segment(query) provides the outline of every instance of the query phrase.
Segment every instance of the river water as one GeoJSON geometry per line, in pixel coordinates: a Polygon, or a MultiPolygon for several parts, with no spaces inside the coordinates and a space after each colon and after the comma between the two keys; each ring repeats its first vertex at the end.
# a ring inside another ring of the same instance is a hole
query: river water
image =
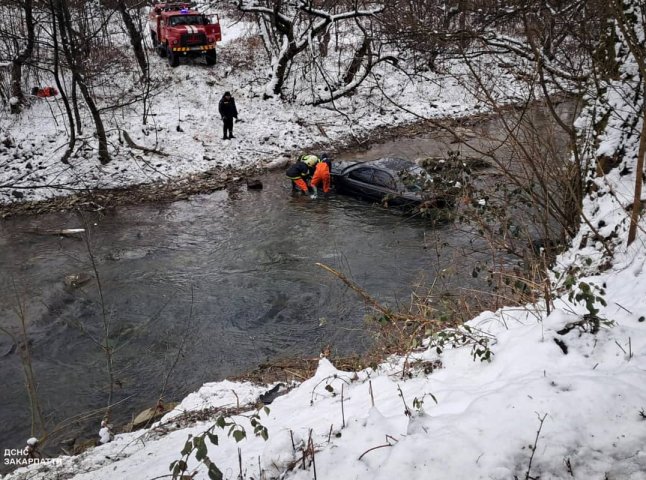
{"type": "MultiPolygon", "coordinates": [[[[127,407],[114,409],[118,418],[125,419],[134,411],[154,404],[168,375],[167,400],[178,399],[205,383],[249,370],[263,362],[289,356],[315,356],[328,344],[337,355],[366,351],[371,341],[363,324],[369,311],[356,294],[337,279],[314,264],[320,262],[337,269],[383,303],[393,306],[406,305],[416,284],[430,285],[441,271],[452,271],[442,288],[484,288],[482,280],[471,277],[472,266],[488,257],[487,250],[457,225],[435,225],[430,219],[412,218],[354,199],[336,195],[314,201],[291,196],[282,171],[262,176],[263,190],[226,190],[173,203],[133,206],[95,213],[61,213],[0,221],[0,327],[17,333],[21,309],[26,320],[40,402],[50,424],[106,405],[109,384],[101,348],[104,320],[110,324],[110,340],[116,347],[114,369],[117,386],[114,401],[127,400],[127,407]],[[101,301],[95,280],[78,287],[67,286],[64,277],[74,274],[93,275],[92,258],[99,275],[103,297],[101,301]],[[64,228],[86,228],[89,240],[48,234],[64,228]]],[[[19,348],[9,336],[0,334],[0,448],[19,447],[29,435],[30,417],[19,348]]],[[[449,137],[436,134],[388,142],[339,159],[365,159],[396,154],[410,159],[442,154],[452,147],[449,137]]],[[[98,432],[98,419],[73,425],[84,431],[98,432]]]]}

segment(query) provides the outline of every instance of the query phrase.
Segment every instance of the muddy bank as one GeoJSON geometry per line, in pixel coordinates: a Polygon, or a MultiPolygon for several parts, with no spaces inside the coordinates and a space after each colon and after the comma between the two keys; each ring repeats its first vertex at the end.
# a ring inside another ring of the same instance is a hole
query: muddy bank
{"type": "Polygon", "coordinates": [[[80,209],[87,211],[98,211],[119,206],[142,204],[153,202],[170,202],[187,199],[192,195],[209,193],[226,188],[236,188],[244,185],[244,180],[263,171],[258,168],[237,169],[229,168],[217,169],[164,182],[136,185],[118,189],[93,190],[36,202],[14,203],[0,206],[0,218],[5,218],[16,215],[35,215],[56,212],[62,212],[80,209]]]}

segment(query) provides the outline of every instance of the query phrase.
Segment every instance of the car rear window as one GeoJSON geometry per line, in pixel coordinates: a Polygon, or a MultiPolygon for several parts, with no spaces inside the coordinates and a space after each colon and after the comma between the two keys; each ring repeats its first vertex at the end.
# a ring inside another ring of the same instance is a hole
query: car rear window
{"type": "Polygon", "coordinates": [[[359,168],[352,171],[348,176],[352,179],[367,183],[372,183],[373,169],[371,168],[359,168]]]}

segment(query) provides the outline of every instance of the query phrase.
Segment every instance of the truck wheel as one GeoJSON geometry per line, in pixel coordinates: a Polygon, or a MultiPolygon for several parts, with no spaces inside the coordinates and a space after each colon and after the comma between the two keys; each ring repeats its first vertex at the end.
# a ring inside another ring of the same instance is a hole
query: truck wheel
{"type": "Polygon", "coordinates": [[[212,52],[207,52],[205,55],[206,65],[211,66],[215,65],[217,57],[217,55],[215,51],[210,51],[212,52]]]}
{"type": "Polygon", "coordinates": [[[157,49],[158,54],[161,58],[165,58],[167,55],[167,49],[166,45],[159,43],[158,42],[157,49]]]}
{"type": "Polygon", "coordinates": [[[179,66],[179,57],[176,53],[169,49],[168,52],[168,63],[170,67],[174,68],[178,66],[179,66]]]}
{"type": "Polygon", "coordinates": [[[157,37],[155,33],[156,32],[151,32],[151,38],[153,46],[154,47],[156,48],[157,47],[159,42],[157,41],[157,37]]]}

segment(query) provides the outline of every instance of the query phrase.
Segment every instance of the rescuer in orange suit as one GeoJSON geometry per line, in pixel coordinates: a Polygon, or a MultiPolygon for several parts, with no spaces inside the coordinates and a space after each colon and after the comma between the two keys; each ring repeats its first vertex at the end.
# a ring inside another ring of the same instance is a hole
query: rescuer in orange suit
{"type": "Polygon", "coordinates": [[[323,153],[318,161],[315,165],[314,173],[311,181],[311,185],[314,190],[313,198],[316,198],[318,186],[321,186],[324,193],[327,194],[330,190],[330,185],[331,177],[330,173],[331,161],[327,154],[323,153]]]}
{"type": "Polygon", "coordinates": [[[317,164],[320,161],[318,157],[314,155],[301,155],[297,161],[287,169],[286,176],[292,181],[292,192],[301,192],[304,194],[312,193],[312,195],[315,195],[315,190],[312,191],[311,187],[307,184],[312,175],[317,164]]]}

